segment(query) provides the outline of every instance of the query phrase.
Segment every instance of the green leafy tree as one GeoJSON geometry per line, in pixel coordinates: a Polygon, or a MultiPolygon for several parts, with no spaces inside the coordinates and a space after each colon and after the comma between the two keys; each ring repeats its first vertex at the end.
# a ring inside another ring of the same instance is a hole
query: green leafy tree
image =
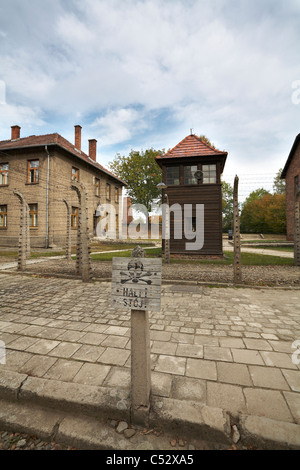
{"type": "Polygon", "coordinates": [[[112,172],[123,180],[128,185],[126,189],[129,197],[131,198],[133,204],[141,204],[145,206],[150,213],[152,202],[158,199],[161,195],[161,191],[157,188],[157,184],[162,181],[162,172],[155,160],[156,156],[165,154],[165,150],[156,150],[152,148],[144,151],[143,150],[139,151],[131,150],[128,156],[122,156],[118,153],[114,159],[109,165],[112,172]]]}
{"type": "Polygon", "coordinates": [[[222,181],[222,218],[223,232],[227,232],[228,230],[232,229],[233,215],[233,187],[228,183],[224,181],[222,181]]]}
{"type": "Polygon", "coordinates": [[[243,205],[240,219],[242,232],[255,233],[285,233],[286,229],[286,217],[285,194],[271,194],[262,188],[251,193],[245,201],[243,205]]]}
{"type": "Polygon", "coordinates": [[[285,180],[280,178],[281,175],[283,170],[281,169],[279,169],[273,181],[273,192],[276,194],[285,194],[286,190],[286,184],[285,180]]]}

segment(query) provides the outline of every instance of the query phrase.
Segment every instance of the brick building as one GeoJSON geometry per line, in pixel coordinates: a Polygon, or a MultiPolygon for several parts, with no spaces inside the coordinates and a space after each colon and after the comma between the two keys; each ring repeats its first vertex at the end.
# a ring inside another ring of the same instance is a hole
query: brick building
{"type": "Polygon", "coordinates": [[[286,206],[287,228],[287,240],[294,241],[294,208],[296,188],[300,186],[300,133],[296,137],[285,165],[281,175],[281,179],[286,179],[286,206]]]}
{"type": "Polygon", "coordinates": [[[38,136],[20,137],[20,126],[11,126],[11,140],[0,141],[0,246],[17,246],[19,237],[20,207],[19,201],[13,193],[15,189],[21,192],[29,205],[30,221],[30,238],[32,247],[40,247],[63,246],[66,240],[67,224],[67,210],[63,198],[67,200],[72,209],[72,241],[76,242],[78,223],[78,209],[79,205],[77,193],[70,188],[73,181],[82,182],[88,194],[88,207],[89,227],[91,236],[95,236],[95,229],[99,219],[99,213],[97,209],[100,203],[109,203],[115,206],[117,223],[122,213],[119,204],[122,194],[122,187],[126,184],[107,170],[96,161],[97,143],[95,139],[89,140],[89,156],[81,150],[81,126],[77,125],[75,129],[75,146],[57,133],[38,136]]]}

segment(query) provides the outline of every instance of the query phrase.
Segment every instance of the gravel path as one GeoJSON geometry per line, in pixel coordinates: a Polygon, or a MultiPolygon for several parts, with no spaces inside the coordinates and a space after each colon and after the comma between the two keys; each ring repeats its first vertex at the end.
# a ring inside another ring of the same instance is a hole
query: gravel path
{"type": "Polygon", "coordinates": [[[26,434],[14,432],[0,431],[0,450],[76,450],[76,449],[58,444],[54,442],[48,443],[50,442],[43,441],[37,437],[26,434]]]}
{"type": "MultiPolygon", "coordinates": [[[[186,264],[172,264],[168,265],[163,265],[163,280],[180,280],[204,282],[232,283],[233,279],[233,267],[230,265],[186,264]]],[[[248,285],[269,286],[289,286],[300,287],[300,271],[299,267],[293,266],[269,266],[242,266],[242,275],[243,283],[248,285]]],[[[29,265],[25,268],[27,272],[38,274],[55,274],[75,276],[75,261],[63,260],[47,260],[47,262],[29,265]]],[[[110,261],[106,262],[92,261],[92,272],[94,277],[99,278],[111,278],[112,272],[112,265],[110,261]]]]}

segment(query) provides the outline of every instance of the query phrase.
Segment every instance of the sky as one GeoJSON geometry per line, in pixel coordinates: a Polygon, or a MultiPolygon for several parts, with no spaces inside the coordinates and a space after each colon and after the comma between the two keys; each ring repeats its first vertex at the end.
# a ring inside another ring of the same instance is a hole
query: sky
{"type": "Polygon", "coordinates": [[[58,132],[74,144],[74,124],[82,125],[82,150],[88,153],[88,139],[97,138],[97,161],[107,167],[117,154],[128,155],[131,150],[171,149],[192,132],[199,135],[206,135],[217,148],[229,152],[222,179],[233,185],[235,175],[239,175],[239,196],[242,201],[252,190],[263,187],[271,191],[274,177],[284,165],[296,136],[300,130],[300,0],[42,0],[0,0],[0,140],[10,139],[12,125],[21,125],[21,137],[58,132]]]}

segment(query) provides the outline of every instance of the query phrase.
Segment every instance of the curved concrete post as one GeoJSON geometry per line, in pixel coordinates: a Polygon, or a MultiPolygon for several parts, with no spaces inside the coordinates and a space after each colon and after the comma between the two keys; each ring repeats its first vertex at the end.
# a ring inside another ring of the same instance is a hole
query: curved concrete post
{"type": "Polygon", "coordinates": [[[296,266],[300,266],[300,188],[298,188],[295,195],[295,199],[294,220],[294,265],[296,266]]]}
{"type": "Polygon", "coordinates": [[[18,270],[24,270],[26,266],[26,259],[30,258],[30,240],[29,217],[29,207],[23,195],[18,191],[14,189],[14,195],[18,197],[21,206],[20,217],[20,233],[19,237],[18,258],[18,270]]]}
{"type": "Polygon", "coordinates": [[[238,176],[235,176],[234,184],[233,199],[233,207],[234,229],[233,237],[234,239],[234,283],[238,283],[242,281],[241,266],[241,262],[240,239],[240,223],[239,218],[238,195],[238,184],[239,180],[238,176]]]}
{"type": "Polygon", "coordinates": [[[76,266],[76,270],[77,274],[81,275],[83,282],[89,282],[91,278],[91,274],[90,241],[88,219],[88,196],[84,186],[80,183],[73,183],[71,188],[77,192],[79,203],[79,217],[78,224],[77,247],[76,266]]]}
{"type": "Polygon", "coordinates": [[[66,259],[71,260],[71,207],[69,203],[68,203],[66,199],[63,199],[64,204],[65,203],[67,210],[67,226],[66,245],[66,259]]]}

